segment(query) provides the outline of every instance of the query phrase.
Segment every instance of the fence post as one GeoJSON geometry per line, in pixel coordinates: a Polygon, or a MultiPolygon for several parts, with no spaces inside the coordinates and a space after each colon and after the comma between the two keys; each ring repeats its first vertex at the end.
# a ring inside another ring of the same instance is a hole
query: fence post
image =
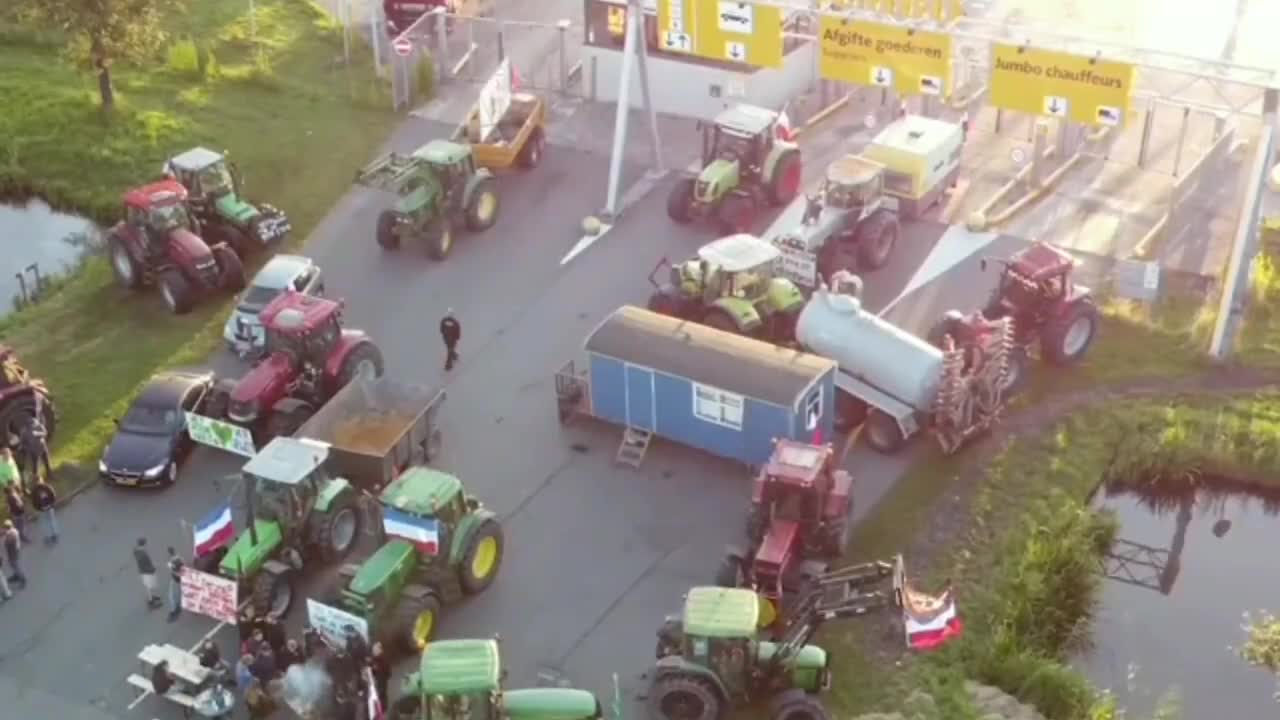
{"type": "Polygon", "coordinates": [[[495,20],[497,31],[497,44],[498,62],[500,63],[506,59],[504,44],[504,26],[502,20],[495,20]]]}
{"type": "Polygon", "coordinates": [[[1145,168],[1154,121],[1154,105],[1150,105],[1147,109],[1144,117],[1137,164],[1139,168],[1145,168]]]}
{"type": "Polygon", "coordinates": [[[562,19],[557,22],[559,50],[559,68],[560,90],[564,93],[568,94],[569,84],[569,68],[567,54],[567,32],[571,25],[571,20],[567,19],[562,19]]]}
{"type": "Polygon", "coordinates": [[[1185,140],[1189,122],[1189,116],[1192,109],[1188,106],[1184,106],[1175,154],[1173,172],[1173,176],[1177,177],[1179,173],[1181,158],[1183,152],[1185,140]]]}
{"type": "Polygon", "coordinates": [[[589,97],[592,102],[596,102],[598,99],[597,76],[598,70],[598,57],[592,53],[590,60],[590,84],[589,97]]]}
{"type": "Polygon", "coordinates": [[[447,16],[445,7],[441,6],[434,9],[435,19],[434,28],[436,32],[437,40],[436,65],[438,77],[444,80],[452,79],[452,64],[448,47],[447,16]]]}
{"type": "Polygon", "coordinates": [[[1003,108],[996,108],[995,125],[995,133],[998,134],[1001,132],[1002,128],[1004,112],[1003,108]]]}

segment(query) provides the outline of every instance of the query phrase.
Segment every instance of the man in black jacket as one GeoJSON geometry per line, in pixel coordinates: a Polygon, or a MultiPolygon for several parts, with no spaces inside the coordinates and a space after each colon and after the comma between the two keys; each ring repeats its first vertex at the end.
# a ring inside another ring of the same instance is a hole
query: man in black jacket
{"type": "Polygon", "coordinates": [[[59,534],[55,508],[57,499],[55,491],[44,479],[40,479],[31,489],[31,502],[44,528],[44,543],[53,544],[57,543],[59,534]]]}
{"type": "Polygon", "coordinates": [[[454,316],[453,308],[449,308],[440,323],[439,328],[442,339],[446,347],[446,358],[444,367],[445,371],[450,371],[459,358],[456,347],[461,337],[461,327],[459,322],[454,316]]]}

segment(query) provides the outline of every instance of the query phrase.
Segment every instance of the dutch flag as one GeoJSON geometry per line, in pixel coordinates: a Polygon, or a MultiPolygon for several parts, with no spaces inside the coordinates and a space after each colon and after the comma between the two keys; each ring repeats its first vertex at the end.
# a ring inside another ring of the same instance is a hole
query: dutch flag
{"type": "Polygon", "coordinates": [[[425,554],[434,555],[438,553],[439,545],[439,532],[438,521],[433,518],[421,518],[391,508],[383,507],[383,523],[385,533],[389,536],[402,538],[414,544],[425,554]]]}
{"type": "Polygon", "coordinates": [[[230,504],[228,501],[212,511],[194,525],[194,557],[201,557],[231,542],[234,536],[234,529],[230,504]]]}

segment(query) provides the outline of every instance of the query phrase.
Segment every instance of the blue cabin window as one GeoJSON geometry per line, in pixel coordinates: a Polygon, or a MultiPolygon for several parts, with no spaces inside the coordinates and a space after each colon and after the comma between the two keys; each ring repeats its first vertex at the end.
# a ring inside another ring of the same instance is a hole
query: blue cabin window
{"type": "Polygon", "coordinates": [[[693,414],[699,419],[736,430],[741,430],[743,425],[744,408],[745,400],[743,396],[727,392],[711,386],[693,383],[693,414]]]}
{"type": "Polygon", "coordinates": [[[805,402],[805,426],[807,431],[813,431],[817,429],[822,416],[823,406],[823,393],[821,388],[815,388],[805,402]]]}

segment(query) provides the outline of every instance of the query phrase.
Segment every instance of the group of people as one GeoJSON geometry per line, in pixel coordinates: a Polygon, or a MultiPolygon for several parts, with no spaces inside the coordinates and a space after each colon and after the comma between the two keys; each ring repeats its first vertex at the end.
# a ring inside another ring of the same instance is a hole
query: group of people
{"type": "Polygon", "coordinates": [[[52,471],[47,443],[47,432],[39,418],[33,418],[23,427],[15,448],[5,444],[0,446],[0,490],[3,494],[8,517],[0,525],[0,542],[4,551],[0,559],[7,568],[0,568],[0,602],[6,602],[14,596],[14,590],[24,588],[28,582],[22,564],[23,547],[30,542],[29,526],[37,522],[43,527],[43,541],[47,546],[58,543],[59,530],[56,515],[57,494],[51,484],[52,471]]]}

